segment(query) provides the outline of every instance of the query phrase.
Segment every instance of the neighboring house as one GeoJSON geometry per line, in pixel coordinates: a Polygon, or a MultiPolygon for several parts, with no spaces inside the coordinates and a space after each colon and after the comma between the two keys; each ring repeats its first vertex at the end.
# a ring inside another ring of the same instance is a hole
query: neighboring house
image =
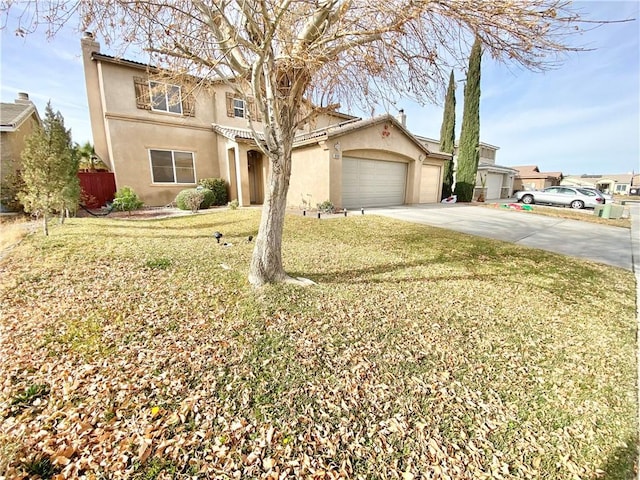
{"type": "MultiPolygon", "coordinates": [[[[500,148],[480,141],[480,155],[476,179],[476,184],[473,198],[477,198],[480,193],[484,193],[485,200],[493,200],[509,198],[513,195],[514,181],[517,172],[514,168],[499,165],[495,163],[496,157],[496,152],[500,148]]],[[[427,148],[433,155],[438,154],[449,160],[452,155],[440,152],[440,140],[419,136],[417,138],[424,143],[427,148]]],[[[454,170],[457,163],[457,155],[454,154],[454,170]]]]}
{"type": "MultiPolygon", "coordinates": [[[[117,187],[131,186],[148,206],[169,205],[182,189],[195,187],[199,179],[214,177],[224,178],[229,184],[230,199],[237,199],[241,206],[263,203],[270,162],[257,147],[247,124],[247,116],[251,116],[256,130],[260,131],[261,121],[254,103],[237,98],[224,82],[211,82],[207,88],[192,89],[187,85],[165,83],[149,76],[155,70],[147,65],[102,54],[98,44],[88,32],[81,41],[90,115],[95,151],[115,175],[117,187]]],[[[443,167],[447,155],[434,153],[406,129],[403,114],[398,118],[388,115],[363,120],[349,115],[336,113],[321,116],[295,138],[288,201],[290,207],[311,206],[329,200],[338,208],[353,208],[439,202],[441,196],[443,167]]]]}
{"type": "Polygon", "coordinates": [[[510,167],[517,171],[514,181],[514,192],[525,190],[540,190],[547,187],[560,185],[563,177],[562,172],[541,172],[537,165],[529,165],[525,166],[518,166],[510,167]]]}
{"type": "Polygon", "coordinates": [[[570,175],[565,177],[561,183],[562,185],[573,186],[584,186],[593,187],[598,189],[605,193],[624,195],[628,195],[631,186],[637,184],[633,182],[634,176],[633,172],[625,174],[586,175],[570,175]]]}
{"type": "Polygon", "coordinates": [[[495,162],[496,154],[499,147],[480,142],[480,158],[478,168],[474,198],[484,190],[486,200],[510,198],[513,194],[515,178],[518,172],[514,168],[498,165],[495,162]]]}
{"type": "Polygon", "coordinates": [[[638,174],[632,176],[632,183],[630,187],[629,186],[628,194],[631,195],[640,195],[640,175],[638,174]]]}
{"type": "MultiPolygon", "coordinates": [[[[0,103],[0,181],[3,186],[21,170],[21,154],[24,148],[26,139],[42,123],[35,105],[30,101],[27,93],[20,92],[14,103],[0,103]]],[[[5,191],[1,195],[5,201],[5,191]]]]}

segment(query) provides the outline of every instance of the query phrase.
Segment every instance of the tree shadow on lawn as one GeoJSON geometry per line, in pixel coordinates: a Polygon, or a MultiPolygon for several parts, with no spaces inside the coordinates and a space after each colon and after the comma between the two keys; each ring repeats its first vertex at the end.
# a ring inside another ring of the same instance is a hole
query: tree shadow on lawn
{"type": "Polygon", "coordinates": [[[637,471],[638,467],[637,463],[638,457],[638,439],[629,436],[624,446],[618,447],[607,460],[601,468],[606,473],[600,478],[604,480],[636,480],[637,471]]]}
{"type": "MultiPolygon", "coordinates": [[[[174,226],[166,225],[168,220],[176,224],[178,219],[177,217],[163,219],[149,220],[119,221],[110,225],[114,228],[130,228],[148,230],[174,230],[183,231],[187,229],[202,230],[223,228],[230,225],[241,223],[243,220],[218,222],[214,222],[192,225],[179,224],[174,226]]],[[[180,217],[183,218],[190,218],[188,217],[180,217]]]]}
{"type": "Polygon", "coordinates": [[[590,265],[584,261],[564,258],[560,255],[538,250],[531,250],[528,255],[523,254],[521,246],[511,250],[510,245],[495,252],[495,256],[489,256],[486,261],[496,263],[495,271],[487,272],[482,264],[470,265],[473,256],[467,251],[442,252],[433,258],[417,259],[413,261],[390,262],[357,268],[349,268],[346,264],[344,269],[331,271],[307,270],[303,272],[289,271],[292,277],[306,277],[318,283],[333,284],[361,284],[410,283],[421,282],[428,283],[452,281],[494,281],[518,283],[526,287],[543,290],[553,295],[562,295],[566,300],[579,301],[590,298],[594,293],[590,288],[576,289],[575,282],[579,280],[592,280],[597,282],[601,274],[601,265],[590,265]],[[427,269],[431,267],[446,267],[451,267],[451,274],[416,275],[411,269],[427,269]],[[540,262],[552,262],[556,259],[560,265],[558,272],[553,267],[546,271],[540,271],[540,262]],[[531,282],[530,276],[535,276],[538,280],[535,284],[531,282]]]}
{"type": "Polygon", "coordinates": [[[419,261],[402,262],[382,264],[374,266],[330,272],[290,272],[291,276],[296,277],[300,276],[310,278],[318,283],[331,284],[352,284],[356,283],[367,284],[377,284],[407,282],[433,282],[463,280],[488,280],[498,277],[502,279],[507,278],[503,273],[497,274],[482,274],[471,271],[467,273],[454,275],[414,276],[408,275],[404,278],[399,278],[399,273],[405,270],[418,267],[424,267],[430,264],[439,263],[441,262],[419,261]],[[385,274],[395,274],[391,277],[387,278],[374,278],[377,276],[385,274]]]}

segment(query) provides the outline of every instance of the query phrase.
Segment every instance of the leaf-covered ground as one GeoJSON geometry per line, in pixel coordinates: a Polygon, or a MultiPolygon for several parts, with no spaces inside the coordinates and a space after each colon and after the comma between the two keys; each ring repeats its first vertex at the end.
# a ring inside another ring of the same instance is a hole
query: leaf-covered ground
{"type": "Polygon", "coordinates": [[[635,282],[632,273],[514,245],[367,215],[322,220],[292,215],[287,218],[283,254],[288,272],[317,281],[315,288],[279,284],[255,292],[245,279],[253,244],[245,240],[257,230],[259,210],[219,211],[163,220],[72,219],[45,238],[39,232],[26,239],[0,262],[1,323],[0,330],[0,474],[10,478],[185,478],[537,479],[632,479],[637,448],[635,282]],[[214,230],[224,233],[225,247],[211,236],[214,230]]]}

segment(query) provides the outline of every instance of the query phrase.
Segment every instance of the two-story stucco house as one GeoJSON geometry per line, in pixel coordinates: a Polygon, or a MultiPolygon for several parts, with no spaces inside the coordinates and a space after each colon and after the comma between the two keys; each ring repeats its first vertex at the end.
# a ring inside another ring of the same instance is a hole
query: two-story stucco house
{"type": "MultiPolygon", "coordinates": [[[[201,178],[220,177],[228,181],[230,198],[238,200],[241,206],[262,203],[270,164],[255,143],[246,118],[250,115],[257,131],[261,125],[253,102],[235,97],[230,88],[222,82],[211,82],[208,88],[195,89],[158,80],[152,66],[103,54],[93,36],[87,32],[81,42],[91,123],[96,153],[114,173],[117,187],[131,186],[147,205],[156,206],[170,204],[181,189],[194,187],[201,178]]],[[[447,155],[430,152],[426,145],[409,132],[404,123],[404,115],[398,118],[388,115],[366,119],[333,112],[319,117],[296,137],[292,159],[292,169],[288,199],[288,206],[312,205],[329,200],[337,207],[350,208],[438,202],[441,196],[442,174],[447,155]]]]}

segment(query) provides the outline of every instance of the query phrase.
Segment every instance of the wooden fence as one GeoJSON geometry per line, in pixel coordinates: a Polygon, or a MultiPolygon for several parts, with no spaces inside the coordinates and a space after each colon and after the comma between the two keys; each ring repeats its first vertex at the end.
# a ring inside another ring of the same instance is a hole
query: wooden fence
{"type": "Polygon", "coordinates": [[[110,172],[78,172],[82,194],[83,204],[88,208],[98,208],[103,206],[107,203],[113,201],[116,190],[114,174],[110,172]]]}

